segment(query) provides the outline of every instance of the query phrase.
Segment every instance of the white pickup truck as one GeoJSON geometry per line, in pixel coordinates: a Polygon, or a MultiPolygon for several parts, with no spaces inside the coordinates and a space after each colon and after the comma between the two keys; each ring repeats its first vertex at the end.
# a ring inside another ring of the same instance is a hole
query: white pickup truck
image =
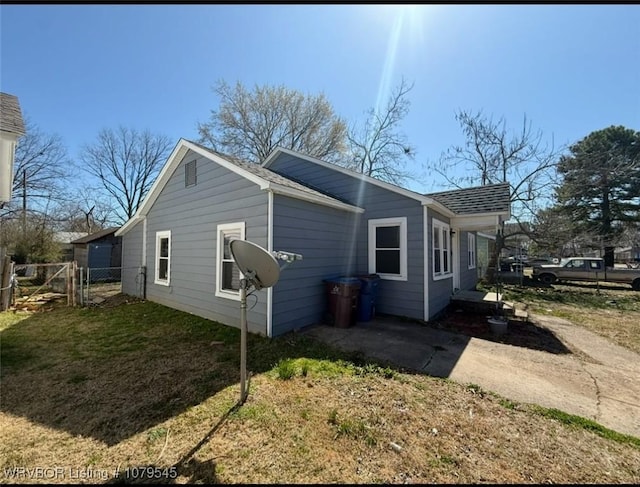
{"type": "Polygon", "coordinates": [[[593,281],[622,283],[631,285],[634,290],[640,291],[640,270],[630,269],[618,269],[605,266],[602,258],[573,257],[562,259],[559,264],[545,265],[535,265],[532,272],[533,278],[547,284],[551,284],[557,281],[565,280],[574,281],[593,281]]]}

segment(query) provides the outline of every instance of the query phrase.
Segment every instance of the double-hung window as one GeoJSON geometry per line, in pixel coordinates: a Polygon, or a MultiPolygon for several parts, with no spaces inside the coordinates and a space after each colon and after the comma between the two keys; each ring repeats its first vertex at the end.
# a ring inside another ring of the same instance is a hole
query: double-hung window
{"type": "Polygon", "coordinates": [[[167,286],[170,284],[170,275],[171,267],[170,263],[171,255],[171,231],[160,231],[156,233],[156,243],[155,276],[154,283],[167,286]]]}
{"type": "Polygon", "coordinates": [[[245,239],[245,222],[233,223],[221,224],[217,226],[217,248],[216,271],[216,296],[231,299],[239,300],[239,289],[241,274],[235,262],[232,257],[229,244],[232,239],[245,239]]]}
{"type": "Polygon", "coordinates": [[[449,225],[436,219],[432,219],[432,226],[433,278],[438,279],[449,277],[452,275],[451,260],[451,234],[449,225]]]}
{"type": "Polygon", "coordinates": [[[374,219],[368,220],[368,251],[369,273],[379,275],[381,279],[407,281],[407,220],[405,216],[397,218],[374,219]]]}
{"type": "Polygon", "coordinates": [[[468,269],[472,269],[476,268],[476,237],[474,233],[468,233],[468,269]]]}

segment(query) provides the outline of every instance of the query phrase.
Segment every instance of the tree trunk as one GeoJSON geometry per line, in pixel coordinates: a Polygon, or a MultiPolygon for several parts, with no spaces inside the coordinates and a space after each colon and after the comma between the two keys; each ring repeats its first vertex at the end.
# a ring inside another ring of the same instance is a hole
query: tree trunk
{"type": "Polygon", "coordinates": [[[615,247],[611,246],[605,246],[604,249],[604,262],[606,267],[614,267],[614,251],[615,247]]]}

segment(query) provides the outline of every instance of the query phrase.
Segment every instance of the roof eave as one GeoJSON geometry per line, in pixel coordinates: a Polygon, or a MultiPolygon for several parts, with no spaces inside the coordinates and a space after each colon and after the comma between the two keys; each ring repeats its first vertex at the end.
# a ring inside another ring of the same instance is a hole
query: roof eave
{"type": "Polygon", "coordinates": [[[268,187],[263,189],[272,191],[276,194],[280,194],[284,196],[288,196],[296,199],[303,200],[329,207],[330,207],[359,214],[365,213],[364,209],[356,206],[341,202],[332,198],[331,199],[327,199],[302,191],[284,186],[274,183],[270,183],[268,187]]]}
{"type": "Polygon", "coordinates": [[[404,196],[411,199],[416,200],[423,204],[429,204],[432,200],[427,197],[384,181],[359,173],[350,170],[342,167],[302,153],[289,149],[277,147],[269,155],[261,165],[266,169],[282,154],[286,154],[303,159],[308,161],[354,178],[359,179],[387,190],[404,196]]]}

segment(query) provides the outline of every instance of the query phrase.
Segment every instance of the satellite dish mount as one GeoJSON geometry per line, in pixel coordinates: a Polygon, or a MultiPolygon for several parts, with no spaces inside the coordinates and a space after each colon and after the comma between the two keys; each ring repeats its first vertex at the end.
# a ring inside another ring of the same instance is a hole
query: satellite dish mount
{"type": "Polygon", "coordinates": [[[242,274],[239,284],[240,302],[241,352],[241,365],[240,404],[244,403],[248,392],[246,385],[247,327],[247,293],[252,287],[255,291],[265,288],[269,288],[275,285],[279,279],[281,269],[276,258],[286,261],[283,269],[296,260],[302,260],[302,255],[281,251],[271,253],[258,245],[251,242],[239,239],[231,239],[229,244],[232,257],[242,274]]]}

